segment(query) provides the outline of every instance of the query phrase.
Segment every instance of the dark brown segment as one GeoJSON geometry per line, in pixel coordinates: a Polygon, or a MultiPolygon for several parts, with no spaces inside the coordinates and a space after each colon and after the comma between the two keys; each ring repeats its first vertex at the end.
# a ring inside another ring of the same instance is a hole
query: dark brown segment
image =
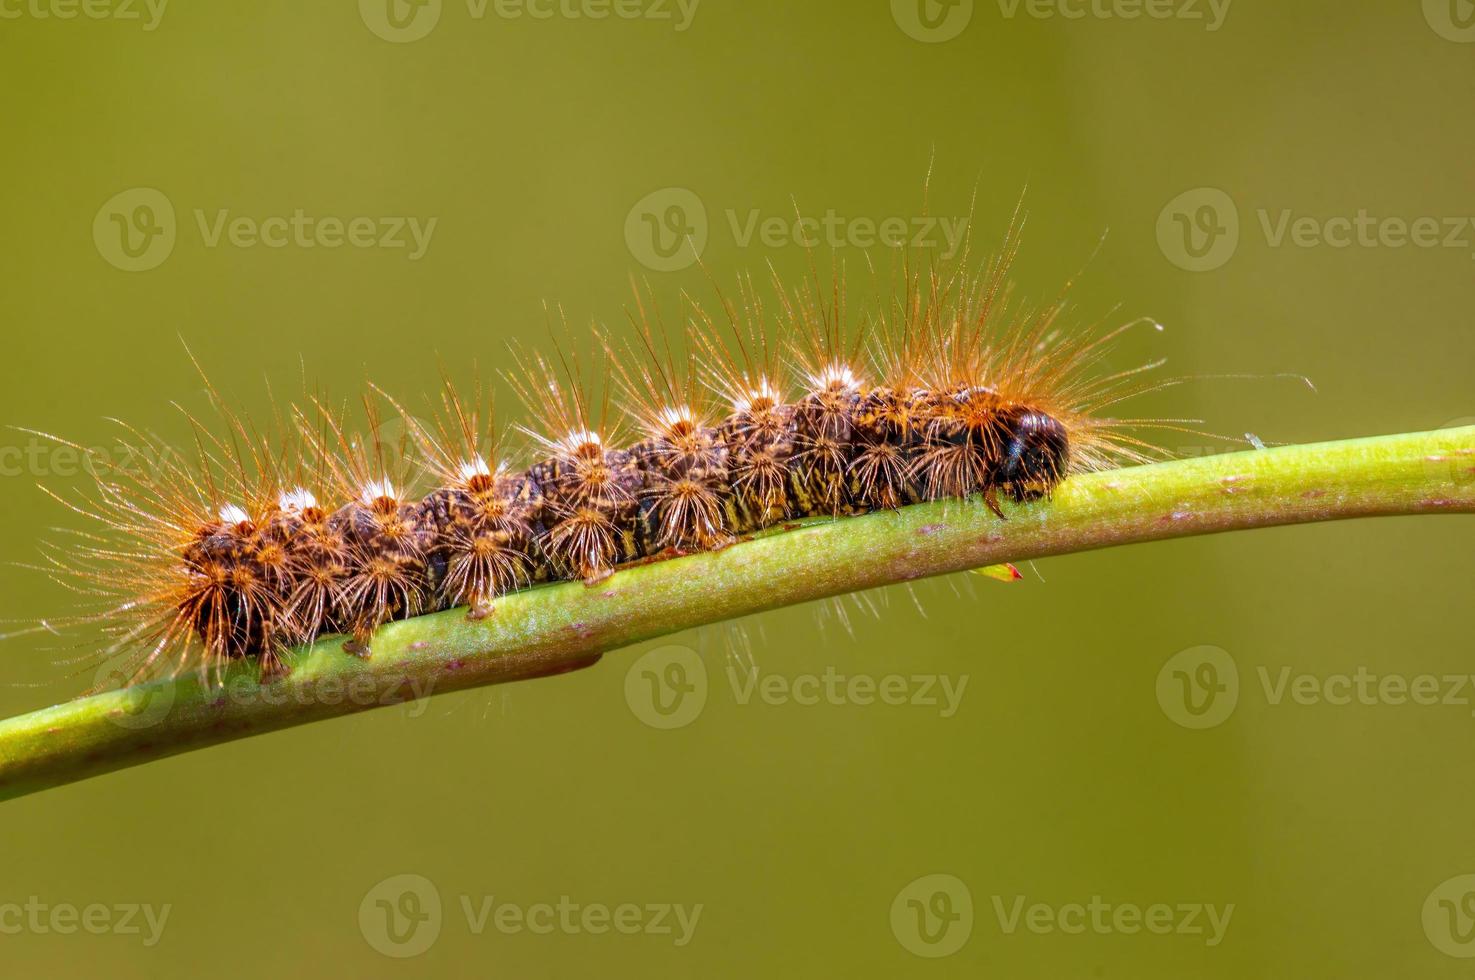
{"type": "Polygon", "coordinates": [[[458,486],[435,490],[420,506],[437,533],[427,556],[430,579],[440,608],[466,604],[480,613],[493,598],[535,582],[539,565],[534,539],[539,530],[538,515],[543,503],[536,481],[524,474],[513,476],[475,473],[458,486]]]}
{"type": "Polygon", "coordinates": [[[921,407],[919,394],[882,387],[871,390],[861,398],[852,419],[852,436],[847,485],[851,503],[861,510],[893,509],[922,500],[922,496],[914,467],[922,439],[918,415],[921,407]]]}
{"type": "Polygon", "coordinates": [[[628,451],[603,449],[594,443],[567,455],[556,456],[533,466],[528,473],[542,490],[540,549],[550,564],[553,578],[594,580],[608,574],[616,565],[641,557],[637,512],[644,476],[628,451]]]}
{"type": "Polygon", "coordinates": [[[792,517],[795,513],[789,489],[789,466],[794,450],[793,406],[767,403],[748,407],[729,416],[718,429],[728,453],[727,466],[729,483],[727,501],[729,526],[736,532],[748,532],[772,526],[792,517]]]}
{"type": "Polygon", "coordinates": [[[922,437],[917,451],[913,475],[924,499],[966,498],[976,493],[987,493],[995,487],[997,462],[1008,432],[1000,417],[1000,405],[996,395],[987,388],[960,386],[946,391],[930,391],[918,395],[917,403],[922,421],[922,437]]]}
{"type": "Polygon", "coordinates": [[[686,551],[714,549],[731,540],[727,500],[730,495],[727,448],[718,429],[699,427],[680,421],[662,437],[647,439],[629,450],[643,477],[638,513],[640,528],[640,543],[643,554],[650,557],[671,549],[686,551]]]}
{"type": "Polygon", "coordinates": [[[346,544],[339,530],[331,526],[329,516],[320,506],[309,506],[294,514],[281,513],[274,523],[273,533],[281,536],[288,550],[292,581],[284,601],[285,621],[289,626],[293,643],[309,642],[324,634],[344,629],[339,608],[339,594],[348,573],[346,544]]]}
{"type": "Polygon", "coordinates": [[[852,506],[847,491],[848,471],[853,435],[853,417],[861,397],[852,387],[836,387],[806,395],[795,407],[793,421],[793,452],[789,461],[789,483],[796,513],[803,516],[837,516],[859,512],[852,506]]]}
{"type": "Polygon", "coordinates": [[[368,503],[356,502],[346,505],[333,515],[328,525],[343,538],[346,548],[346,575],[340,594],[338,615],[358,643],[363,644],[375,628],[387,621],[420,615],[434,604],[427,557],[436,545],[436,527],[418,503],[385,496],[368,503]]]}
{"type": "Polygon", "coordinates": [[[189,621],[207,649],[214,654],[233,659],[260,653],[265,650],[275,624],[272,612],[270,587],[254,556],[257,532],[255,524],[215,522],[202,528],[182,555],[185,566],[194,583],[187,606],[180,611],[189,621]]]}

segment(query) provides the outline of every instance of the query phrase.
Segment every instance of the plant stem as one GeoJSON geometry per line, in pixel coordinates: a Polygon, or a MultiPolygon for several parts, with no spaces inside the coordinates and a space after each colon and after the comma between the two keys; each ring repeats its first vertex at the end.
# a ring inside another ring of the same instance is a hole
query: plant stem
{"type": "Polygon", "coordinates": [[[606,651],[695,626],[852,591],[1011,561],[1148,541],[1260,527],[1384,515],[1475,513],[1475,426],[1433,432],[1253,451],[1102,472],[1070,479],[1048,501],[1007,508],[1002,522],[978,500],[941,502],[767,533],[723,550],[624,568],[597,586],[565,583],[508,595],[489,618],[473,622],[459,609],[387,625],[377,634],[368,660],[345,654],[338,638],[289,654],[290,673],[259,685],[253,664],[238,664],[214,685],[191,676],[94,695],[0,722],[0,799],[15,797],[213,744],[440,692],[561,673],[593,665],[606,651]]]}

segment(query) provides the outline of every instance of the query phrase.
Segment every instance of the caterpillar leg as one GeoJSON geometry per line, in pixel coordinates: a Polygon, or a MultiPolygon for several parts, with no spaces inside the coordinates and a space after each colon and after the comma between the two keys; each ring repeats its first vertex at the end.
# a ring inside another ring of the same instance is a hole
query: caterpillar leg
{"type": "Polygon", "coordinates": [[[1002,520],[1008,520],[1001,508],[996,487],[991,486],[983,491],[983,500],[990,510],[1002,520]]]}
{"type": "Polygon", "coordinates": [[[616,569],[612,566],[604,566],[595,568],[586,568],[582,570],[579,577],[586,587],[594,587],[604,582],[614,574],[616,569]]]}
{"type": "Polygon", "coordinates": [[[740,539],[736,536],[731,534],[724,534],[722,535],[713,537],[706,540],[702,543],[701,551],[715,552],[724,550],[736,543],[740,539]]]}
{"type": "Polygon", "coordinates": [[[370,643],[370,634],[360,635],[356,633],[342,644],[342,648],[347,653],[368,660],[372,654],[370,643]]]}
{"type": "Polygon", "coordinates": [[[290,672],[290,668],[277,650],[269,650],[261,654],[258,665],[258,682],[264,684],[287,676],[290,672]]]}
{"type": "Polygon", "coordinates": [[[1038,486],[1028,486],[1021,484],[1012,484],[1008,489],[1009,496],[1017,503],[1022,504],[1035,502],[1049,497],[1049,490],[1038,486]]]}

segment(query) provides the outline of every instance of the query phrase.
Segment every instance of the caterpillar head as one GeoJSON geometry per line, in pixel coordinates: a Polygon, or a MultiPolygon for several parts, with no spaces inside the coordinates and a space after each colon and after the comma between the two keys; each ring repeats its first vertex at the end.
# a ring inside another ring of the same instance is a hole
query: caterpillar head
{"type": "Polygon", "coordinates": [[[1070,445],[1067,430],[1059,420],[1046,413],[1025,409],[1018,409],[1008,414],[1004,421],[1007,432],[996,481],[1009,487],[1016,498],[1031,498],[1049,494],[1065,476],[1068,470],[1070,445]]]}

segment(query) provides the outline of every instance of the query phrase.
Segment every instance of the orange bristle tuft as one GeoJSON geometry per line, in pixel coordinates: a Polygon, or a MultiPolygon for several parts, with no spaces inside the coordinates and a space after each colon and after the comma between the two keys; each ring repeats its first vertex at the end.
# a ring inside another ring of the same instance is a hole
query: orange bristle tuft
{"type": "Polygon", "coordinates": [[[748,276],[739,280],[738,302],[721,301],[728,331],[722,331],[715,319],[699,306],[694,306],[693,337],[699,349],[699,367],[712,375],[707,386],[726,399],[731,413],[718,426],[718,435],[726,447],[729,478],[728,525],[735,531],[753,531],[786,521],[795,511],[789,494],[789,466],[794,452],[793,425],[794,408],[783,392],[785,372],[780,344],[775,341],[761,301],[748,276]],[[730,344],[723,341],[724,334],[731,336],[730,344]]]}
{"type": "Polygon", "coordinates": [[[435,586],[427,557],[435,545],[434,527],[422,506],[407,493],[409,435],[392,444],[385,435],[377,404],[367,396],[362,400],[368,427],[362,438],[348,435],[343,415],[314,398],[317,418],[299,413],[300,429],[304,439],[328,438],[314,448],[329,461],[338,499],[348,501],[328,518],[327,530],[343,542],[344,574],[335,594],[333,615],[351,635],[353,652],[366,653],[372,630],[392,619],[416,615],[434,609],[435,586]]]}
{"type": "Polygon", "coordinates": [[[607,366],[602,378],[602,398],[597,411],[591,410],[591,400],[577,357],[561,346],[557,349],[562,372],[557,372],[540,356],[519,360],[521,375],[508,378],[546,434],[527,428],[522,429],[551,454],[528,470],[528,477],[536,484],[541,500],[539,546],[558,572],[592,582],[608,576],[617,564],[640,556],[637,513],[643,480],[630,452],[612,447],[607,426],[609,379],[607,366]]]}
{"type": "Polygon", "coordinates": [[[790,489],[800,514],[837,516],[855,512],[846,489],[848,481],[848,450],[853,437],[852,421],[867,382],[859,373],[864,333],[847,322],[844,276],[837,268],[827,294],[816,272],[801,287],[789,293],[778,287],[783,327],[790,338],[789,350],[807,393],[795,403],[792,424],[794,449],[789,464],[790,489]]]}
{"type": "Polygon", "coordinates": [[[695,343],[688,329],[682,338],[683,352],[673,352],[670,335],[660,323],[659,313],[652,315],[637,289],[636,312],[632,315],[640,351],[625,358],[606,348],[617,373],[627,415],[635,419],[646,437],[629,451],[645,477],[639,512],[643,551],[651,556],[668,550],[713,550],[733,541],[728,522],[729,481],[726,446],[711,422],[707,399],[700,383],[695,343]]]}
{"type": "Polygon", "coordinates": [[[444,378],[432,425],[424,424],[400,410],[437,481],[437,489],[424,499],[424,507],[437,529],[437,544],[430,557],[433,565],[438,565],[445,603],[469,606],[473,619],[488,616],[496,597],[531,584],[538,573],[534,543],[541,500],[535,481],[509,470],[502,462],[493,404],[477,384],[470,399],[464,399],[450,380],[444,378]]]}

